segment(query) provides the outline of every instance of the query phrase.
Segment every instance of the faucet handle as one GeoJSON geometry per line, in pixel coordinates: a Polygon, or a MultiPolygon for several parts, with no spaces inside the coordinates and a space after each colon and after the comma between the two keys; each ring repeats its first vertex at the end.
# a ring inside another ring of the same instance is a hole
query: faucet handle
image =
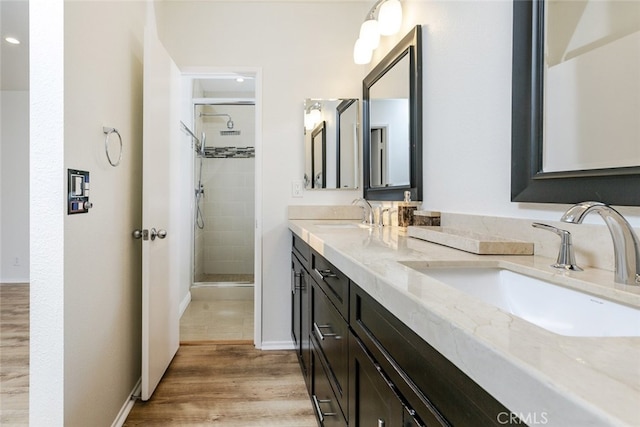
{"type": "Polygon", "coordinates": [[[556,263],[551,265],[551,266],[555,268],[576,271],[584,271],[576,263],[573,249],[571,235],[569,231],[545,224],[536,222],[531,224],[533,227],[553,232],[562,238],[556,263]]]}

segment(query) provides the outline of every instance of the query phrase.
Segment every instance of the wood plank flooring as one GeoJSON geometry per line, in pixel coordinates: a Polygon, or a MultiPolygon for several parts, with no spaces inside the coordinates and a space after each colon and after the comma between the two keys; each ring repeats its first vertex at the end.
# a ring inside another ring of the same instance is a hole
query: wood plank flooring
{"type": "Polygon", "coordinates": [[[29,366],[29,284],[0,284],[0,426],[28,426],[29,366]]]}
{"type": "Polygon", "coordinates": [[[182,345],[153,396],[148,402],[136,402],[124,426],[243,426],[313,427],[317,425],[296,356],[293,351],[258,351],[252,345],[222,344],[209,344],[182,345]]]}

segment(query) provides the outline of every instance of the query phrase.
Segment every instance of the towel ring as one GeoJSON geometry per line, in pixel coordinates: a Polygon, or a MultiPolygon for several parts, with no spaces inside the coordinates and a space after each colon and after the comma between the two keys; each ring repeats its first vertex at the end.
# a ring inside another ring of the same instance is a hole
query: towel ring
{"type": "Polygon", "coordinates": [[[105,135],[105,152],[108,160],[110,164],[114,167],[118,166],[121,160],[122,156],[122,151],[123,145],[121,136],[117,129],[108,127],[103,127],[103,132],[105,135]],[[119,144],[119,152],[118,156],[117,161],[114,162],[110,156],[108,147],[109,141],[109,137],[113,132],[118,136],[119,144]]]}

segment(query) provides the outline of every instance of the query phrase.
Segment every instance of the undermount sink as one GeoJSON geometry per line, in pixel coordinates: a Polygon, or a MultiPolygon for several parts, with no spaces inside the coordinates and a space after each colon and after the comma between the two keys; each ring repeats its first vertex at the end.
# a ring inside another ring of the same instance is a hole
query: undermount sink
{"type": "Polygon", "coordinates": [[[369,226],[363,223],[334,223],[336,224],[328,223],[319,223],[314,225],[319,228],[332,229],[338,229],[359,228],[370,228],[369,226]]]}
{"type": "Polygon", "coordinates": [[[640,336],[640,310],[557,285],[547,281],[514,272],[506,269],[494,267],[479,267],[475,268],[461,267],[426,267],[418,262],[402,262],[407,266],[484,302],[554,333],[567,336],[594,337],[605,337],[640,336]]]}

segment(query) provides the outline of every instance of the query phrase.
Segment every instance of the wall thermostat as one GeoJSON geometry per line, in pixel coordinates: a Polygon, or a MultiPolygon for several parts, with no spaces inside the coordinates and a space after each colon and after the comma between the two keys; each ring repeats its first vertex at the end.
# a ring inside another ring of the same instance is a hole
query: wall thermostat
{"type": "Polygon", "coordinates": [[[68,214],[87,213],[92,206],[92,204],[89,200],[90,184],[89,172],[72,169],[68,169],[68,214]]]}

